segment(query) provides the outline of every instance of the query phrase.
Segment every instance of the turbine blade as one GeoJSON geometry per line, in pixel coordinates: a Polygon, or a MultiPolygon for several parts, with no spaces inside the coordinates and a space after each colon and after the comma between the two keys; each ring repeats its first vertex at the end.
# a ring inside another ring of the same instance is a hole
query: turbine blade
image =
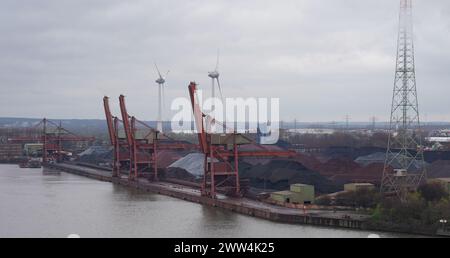
{"type": "Polygon", "coordinates": [[[160,78],[162,78],[162,76],[156,63],[154,63],[156,69],[160,78]]]}

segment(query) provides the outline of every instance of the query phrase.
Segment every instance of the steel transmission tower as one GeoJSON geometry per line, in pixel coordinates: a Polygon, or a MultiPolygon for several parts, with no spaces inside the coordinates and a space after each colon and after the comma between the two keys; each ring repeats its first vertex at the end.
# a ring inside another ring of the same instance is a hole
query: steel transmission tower
{"type": "Polygon", "coordinates": [[[404,200],[408,191],[415,191],[421,182],[426,176],[426,172],[424,167],[423,148],[421,144],[420,125],[418,102],[416,87],[414,55],[412,12],[412,0],[401,0],[400,7],[400,18],[396,66],[395,79],[392,101],[390,124],[390,130],[386,157],[381,184],[382,193],[395,195],[404,200]]]}

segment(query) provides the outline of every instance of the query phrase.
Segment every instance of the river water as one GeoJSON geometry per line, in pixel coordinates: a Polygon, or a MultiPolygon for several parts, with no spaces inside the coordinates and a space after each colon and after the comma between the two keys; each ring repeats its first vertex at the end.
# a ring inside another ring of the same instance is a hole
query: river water
{"type": "MultiPolygon", "coordinates": [[[[178,237],[182,238],[199,237],[242,237],[249,238],[260,237],[264,238],[287,237],[330,237],[335,238],[358,237],[367,237],[371,232],[277,223],[246,216],[223,210],[159,195],[141,192],[123,187],[62,172],[51,172],[40,169],[22,169],[15,165],[0,165],[0,237],[66,237],[70,234],[77,234],[83,237],[178,237]]],[[[376,232],[382,237],[397,237],[401,235],[376,232]]]]}

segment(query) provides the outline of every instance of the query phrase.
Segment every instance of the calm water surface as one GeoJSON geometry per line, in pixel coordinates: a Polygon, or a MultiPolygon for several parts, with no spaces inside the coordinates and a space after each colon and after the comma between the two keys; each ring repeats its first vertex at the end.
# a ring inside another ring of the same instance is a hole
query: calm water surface
{"type": "MultiPolygon", "coordinates": [[[[40,169],[22,169],[15,165],[0,165],[0,237],[65,237],[71,234],[77,234],[83,237],[241,237],[260,237],[264,238],[281,237],[331,237],[335,238],[350,237],[366,237],[372,232],[335,229],[298,225],[276,223],[242,215],[218,209],[159,195],[145,193],[112,184],[65,173],[49,173],[40,169]]],[[[377,233],[384,237],[396,237],[400,235],[386,233],[377,233]]]]}

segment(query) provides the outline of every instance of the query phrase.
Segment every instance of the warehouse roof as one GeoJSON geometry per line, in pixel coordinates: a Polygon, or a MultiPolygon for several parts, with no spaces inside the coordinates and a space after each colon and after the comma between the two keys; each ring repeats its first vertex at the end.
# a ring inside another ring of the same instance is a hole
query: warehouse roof
{"type": "Polygon", "coordinates": [[[273,192],[270,194],[275,194],[279,195],[288,196],[295,194],[295,193],[286,190],[286,191],[273,192]]]}
{"type": "Polygon", "coordinates": [[[293,186],[312,186],[310,185],[298,183],[290,185],[293,186]]]}
{"type": "Polygon", "coordinates": [[[443,181],[446,182],[450,183],[450,178],[436,178],[435,180],[443,181]]]}
{"type": "Polygon", "coordinates": [[[350,184],[345,184],[348,185],[363,186],[374,186],[374,184],[370,183],[348,183],[350,184]]]}

